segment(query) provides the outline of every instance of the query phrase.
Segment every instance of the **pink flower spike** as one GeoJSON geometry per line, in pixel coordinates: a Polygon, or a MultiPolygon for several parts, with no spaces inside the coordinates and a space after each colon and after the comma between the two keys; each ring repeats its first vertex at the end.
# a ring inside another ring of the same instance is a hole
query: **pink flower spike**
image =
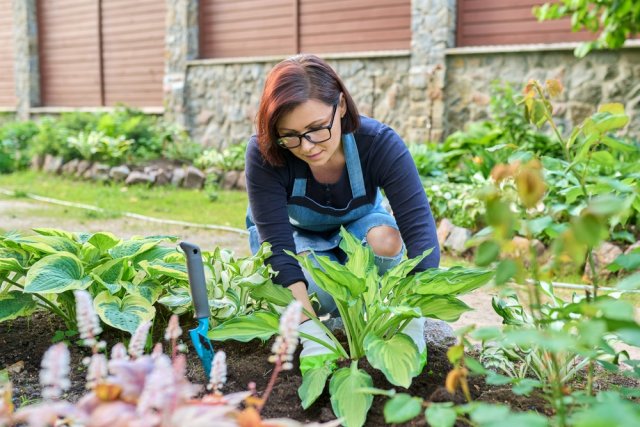
{"type": "Polygon", "coordinates": [[[268,360],[273,363],[281,363],[284,370],[292,369],[293,366],[291,362],[298,344],[298,335],[299,337],[298,327],[302,310],[302,306],[300,302],[294,300],[287,308],[280,318],[279,331],[279,335],[276,339],[272,347],[272,355],[268,360]]]}
{"type": "Polygon", "coordinates": [[[70,388],[70,382],[68,377],[70,369],[70,355],[69,351],[64,343],[59,343],[49,348],[44,354],[41,365],[40,378],[40,382],[42,386],[42,395],[45,400],[55,400],[61,397],[63,390],[70,388]]]}
{"type": "Polygon", "coordinates": [[[100,353],[92,355],[88,368],[86,379],[86,389],[93,389],[100,383],[105,379],[108,373],[108,366],[106,356],[100,353]]]}
{"type": "Polygon", "coordinates": [[[179,325],[179,321],[178,316],[174,314],[171,317],[167,326],[164,337],[166,341],[176,340],[180,338],[183,332],[179,325]]]}
{"type": "Polygon", "coordinates": [[[128,349],[129,355],[134,358],[140,357],[143,355],[146,342],[149,330],[151,326],[151,322],[148,321],[140,324],[132,336],[128,349]]]}
{"type": "Polygon", "coordinates": [[[152,358],[155,359],[159,356],[163,354],[163,349],[162,344],[158,342],[154,346],[151,355],[152,358]]]}
{"type": "Polygon", "coordinates": [[[84,345],[91,347],[97,344],[96,338],[102,331],[99,319],[94,309],[91,295],[86,290],[76,290],[74,293],[76,300],[76,316],[80,338],[83,340],[84,345]]]}
{"type": "Polygon", "coordinates": [[[217,351],[213,359],[211,369],[210,376],[210,380],[209,384],[207,388],[215,393],[220,391],[223,386],[226,382],[227,378],[227,374],[226,355],[223,351],[217,351]]]}
{"type": "Polygon", "coordinates": [[[128,359],[127,349],[123,343],[117,343],[112,347],[111,354],[111,360],[128,359]]]}

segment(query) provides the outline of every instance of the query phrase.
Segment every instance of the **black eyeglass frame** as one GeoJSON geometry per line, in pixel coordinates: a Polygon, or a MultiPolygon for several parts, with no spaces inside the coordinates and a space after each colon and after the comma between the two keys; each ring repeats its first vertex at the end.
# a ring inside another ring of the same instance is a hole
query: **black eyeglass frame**
{"type": "Polygon", "coordinates": [[[308,131],[301,134],[294,134],[283,136],[278,135],[277,144],[281,147],[287,149],[292,149],[300,147],[302,144],[302,137],[313,144],[319,144],[328,141],[332,136],[331,130],[333,126],[339,102],[336,102],[333,107],[331,119],[328,125],[324,126],[314,129],[308,131]],[[316,132],[323,130],[329,130],[329,137],[321,141],[315,141],[311,140],[308,134],[316,132]],[[294,146],[287,146],[282,140],[285,138],[291,138],[296,136],[299,140],[299,143],[294,146]]]}

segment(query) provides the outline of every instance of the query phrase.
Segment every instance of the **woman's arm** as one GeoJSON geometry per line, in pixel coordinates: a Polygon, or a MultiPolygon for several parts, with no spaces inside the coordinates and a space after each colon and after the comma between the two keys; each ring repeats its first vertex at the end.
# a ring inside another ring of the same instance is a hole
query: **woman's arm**
{"type": "Polygon", "coordinates": [[[418,267],[419,270],[439,266],[440,255],[435,222],[421,181],[414,162],[406,146],[398,134],[387,126],[382,126],[381,130],[375,138],[370,156],[371,170],[380,171],[376,175],[377,185],[383,188],[391,206],[403,240],[407,248],[408,256],[413,258],[422,254],[425,250],[433,248],[431,254],[422,261],[418,267]]]}

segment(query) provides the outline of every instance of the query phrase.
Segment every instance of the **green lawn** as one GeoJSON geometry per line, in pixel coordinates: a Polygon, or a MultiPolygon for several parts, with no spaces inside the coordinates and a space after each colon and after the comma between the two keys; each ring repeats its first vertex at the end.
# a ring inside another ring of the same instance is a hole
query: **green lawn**
{"type": "Polygon", "coordinates": [[[109,183],[104,184],[67,178],[48,174],[27,171],[0,176],[0,188],[17,192],[18,195],[28,193],[73,202],[93,205],[106,210],[106,214],[89,213],[99,218],[106,216],[118,216],[120,212],[129,212],[159,218],[244,228],[246,207],[248,202],[246,193],[239,191],[226,191],[178,189],[171,186],[161,187],[131,186],[109,183]],[[218,197],[213,199],[209,196],[213,193],[218,197]]]}

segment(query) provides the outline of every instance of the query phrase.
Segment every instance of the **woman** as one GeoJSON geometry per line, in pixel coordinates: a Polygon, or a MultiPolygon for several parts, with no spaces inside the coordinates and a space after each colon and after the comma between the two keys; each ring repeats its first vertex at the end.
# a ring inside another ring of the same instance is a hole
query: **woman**
{"type": "MultiPolygon", "coordinates": [[[[319,314],[331,313],[337,310],[332,298],[317,286],[293,258],[285,254],[284,249],[303,255],[312,252],[344,262],[344,255],[338,247],[340,242],[339,229],[343,226],[373,250],[380,274],[399,263],[406,251],[410,259],[433,247],[433,251],[415,270],[437,267],[439,263],[439,250],[433,217],[413,160],[400,137],[389,127],[373,119],[360,116],[356,107],[344,84],[332,68],[318,57],[311,55],[297,55],[276,65],[267,77],[257,117],[257,134],[251,138],[246,154],[246,173],[249,204],[247,219],[251,249],[255,253],[262,242],[267,241],[272,245],[271,266],[279,272],[274,281],[289,288],[308,311],[314,312],[307,293],[316,292],[321,304],[319,314]],[[394,215],[390,214],[382,205],[381,189],[385,191],[394,215]]],[[[302,339],[301,370],[305,370],[333,357],[326,348],[314,341],[302,339]]],[[[416,319],[402,331],[413,337],[420,351],[424,353],[423,321],[416,319]]],[[[320,328],[308,320],[300,326],[300,330],[321,340],[330,342],[320,328]]]]}

